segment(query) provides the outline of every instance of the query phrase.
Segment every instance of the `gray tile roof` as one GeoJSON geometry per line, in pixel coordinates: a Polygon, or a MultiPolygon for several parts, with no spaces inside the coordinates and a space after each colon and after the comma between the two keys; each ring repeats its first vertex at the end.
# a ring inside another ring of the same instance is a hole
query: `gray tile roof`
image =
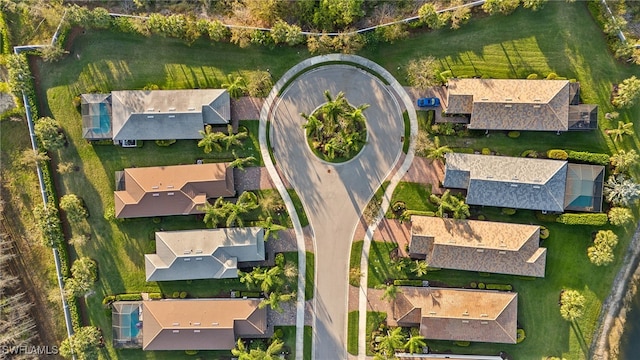
{"type": "Polygon", "coordinates": [[[507,130],[562,131],[569,130],[569,105],[571,101],[571,90],[570,82],[566,80],[533,80],[511,79],[451,79],[448,83],[448,104],[447,113],[456,114],[471,114],[470,122],[467,128],[474,129],[507,130]]]}
{"type": "Polygon", "coordinates": [[[541,277],[545,276],[546,254],[546,249],[539,247],[540,226],[486,221],[466,220],[460,220],[435,217],[411,216],[411,232],[410,255],[424,258],[431,267],[473,271],[541,277]],[[414,241],[419,245],[414,247],[414,241]]]}
{"type": "Polygon", "coordinates": [[[230,228],[156,232],[156,254],[145,254],[145,261],[146,277],[147,281],[164,281],[177,280],[234,278],[238,276],[237,267],[239,262],[261,261],[265,260],[264,238],[264,232],[262,228],[256,227],[247,227],[243,228],[230,228]]]}
{"type": "Polygon", "coordinates": [[[189,90],[162,90],[146,91],[140,90],[118,91],[112,92],[112,124],[114,140],[158,140],[181,139],[200,139],[199,130],[203,130],[205,124],[227,124],[230,120],[230,98],[226,90],[220,89],[191,89],[189,90]]]}
{"type": "Polygon", "coordinates": [[[466,203],[473,205],[478,205],[560,212],[564,211],[564,201],[567,172],[567,161],[481,155],[475,154],[447,153],[446,158],[445,177],[443,183],[444,187],[467,189],[466,203]]]}

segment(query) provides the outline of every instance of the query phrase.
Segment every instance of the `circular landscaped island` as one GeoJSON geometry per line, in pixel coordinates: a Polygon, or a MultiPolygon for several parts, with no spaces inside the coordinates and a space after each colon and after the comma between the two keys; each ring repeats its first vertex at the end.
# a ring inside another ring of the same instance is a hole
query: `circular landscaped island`
{"type": "Polygon", "coordinates": [[[363,112],[370,105],[364,104],[355,107],[349,104],[343,92],[339,92],[334,99],[327,89],[324,94],[327,101],[316,109],[311,115],[301,113],[302,117],[307,120],[303,126],[305,130],[308,144],[315,155],[323,160],[334,163],[346,162],[356,156],[363,148],[367,138],[366,119],[363,112]]]}

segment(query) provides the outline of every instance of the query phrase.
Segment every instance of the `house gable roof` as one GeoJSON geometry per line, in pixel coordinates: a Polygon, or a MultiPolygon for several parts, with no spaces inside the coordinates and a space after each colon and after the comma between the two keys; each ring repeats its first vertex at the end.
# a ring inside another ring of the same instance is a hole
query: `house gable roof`
{"type": "Polygon", "coordinates": [[[122,180],[114,193],[115,201],[115,214],[117,218],[124,218],[195,214],[202,213],[200,207],[210,198],[235,196],[233,169],[228,167],[228,163],[209,163],[207,164],[196,164],[125,169],[121,175],[122,180]]]}
{"type": "Polygon", "coordinates": [[[446,163],[443,185],[447,187],[467,189],[467,204],[563,212],[567,170],[567,161],[511,157],[456,153],[449,153],[445,155],[446,163]]]}
{"type": "Polygon", "coordinates": [[[420,334],[428,339],[462,341],[506,343],[516,344],[517,320],[517,293],[426,287],[403,287],[393,306],[399,326],[420,326],[420,334]],[[420,324],[415,323],[415,310],[420,309],[420,324]]]}
{"type": "Polygon", "coordinates": [[[242,228],[228,228],[156,232],[156,254],[145,254],[146,281],[160,281],[221,278],[234,278],[238,276],[237,267],[239,262],[261,261],[265,260],[264,233],[263,228],[255,227],[246,227],[242,228]]]}
{"type": "Polygon", "coordinates": [[[261,337],[267,332],[267,308],[259,309],[260,300],[254,299],[190,299],[184,300],[143,301],[143,350],[228,350],[234,348],[236,337],[261,337]],[[241,326],[237,326],[238,322],[246,323],[241,326]],[[252,326],[245,326],[248,322],[252,326]]]}
{"type": "Polygon", "coordinates": [[[455,113],[472,114],[468,128],[473,129],[518,130],[553,131],[566,131],[569,127],[569,108],[571,92],[569,80],[534,80],[512,79],[451,79],[448,83],[448,113],[455,113]]]}
{"type": "Polygon", "coordinates": [[[227,124],[230,120],[230,97],[225,89],[189,89],[185,90],[156,90],[150,91],[140,90],[112,91],[112,124],[114,140],[160,140],[183,139],[201,139],[202,135],[198,132],[203,129],[205,124],[227,124]]]}
{"type": "Polygon", "coordinates": [[[416,251],[412,242],[416,241],[422,244],[421,248],[428,264],[433,267],[472,271],[518,275],[544,277],[546,261],[546,249],[539,247],[540,226],[470,220],[460,220],[444,218],[420,216],[411,216],[411,240],[410,251],[416,251]]]}

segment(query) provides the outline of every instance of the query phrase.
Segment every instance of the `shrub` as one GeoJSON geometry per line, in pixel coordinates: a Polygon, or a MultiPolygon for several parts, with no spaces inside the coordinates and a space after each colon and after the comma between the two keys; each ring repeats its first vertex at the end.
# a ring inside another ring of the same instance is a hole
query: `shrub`
{"type": "Polygon", "coordinates": [[[422,280],[394,280],[393,284],[396,286],[414,286],[418,287],[423,285],[422,280]]]}
{"type": "Polygon", "coordinates": [[[481,151],[482,155],[491,155],[491,151],[490,148],[485,148],[487,147],[484,148],[483,147],[481,151]]]}
{"type": "Polygon", "coordinates": [[[602,153],[597,153],[574,151],[568,150],[567,153],[569,160],[606,166],[610,164],[610,155],[602,153]]]}
{"type": "Polygon", "coordinates": [[[431,216],[431,217],[435,216],[435,213],[431,211],[425,211],[411,210],[407,210],[403,213],[403,217],[407,218],[407,219],[411,217],[412,215],[427,216],[431,216]]]}
{"type": "Polygon", "coordinates": [[[277,253],[275,257],[275,265],[279,267],[284,268],[285,262],[284,254],[282,253],[277,253]]]}
{"type": "Polygon", "coordinates": [[[525,157],[536,158],[538,157],[538,153],[534,150],[526,150],[521,153],[521,157],[525,157]]]}
{"type": "Polygon", "coordinates": [[[520,132],[518,131],[509,131],[507,135],[508,135],[509,138],[511,138],[515,139],[520,137],[520,132]]]}
{"type": "Polygon", "coordinates": [[[479,283],[478,284],[478,288],[481,289],[485,289],[486,285],[482,282],[481,282],[479,283]]]}
{"type": "Polygon", "coordinates": [[[454,151],[460,153],[472,154],[476,151],[472,148],[455,148],[454,151]]]}
{"type": "Polygon", "coordinates": [[[538,74],[534,73],[530,74],[527,77],[527,79],[531,80],[538,79],[538,74]]]}
{"type": "Polygon", "coordinates": [[[487,220],[485,219],[487,218],[483,215],[478,215],[478,218],[477,219],[481,221],[487,220]]]}
{"type": "Polygon", "coordinates": [[[152,220],[152,221],[154,224],[158,224],[161,223],[162,219],[159,217],[154,217],[152,220]]]}
{"type": "Polygon", "coordinates": [[[196,350],[185,350],[185,354],[188,355],[197,355],[198,353],[198,351],[196,350]]]}
{"type": "Polygon", "coordinates": [[[583,225],[598,226],[602,226],[606,224],[608,220],[607,214],[603,213],[578,213],[574,214],[562,214],[557,217],[556,222],[569,225],[583,225]]]}
{"type": "Polygon", "coordinates": [[[150,300],[159,300],[163,298],[162,294],[160,293],[149,293],[148,295],[150,300]]]}
{"type": "Polygon", "coordinates": [[[502,214],[510,216],[516,214],[516,209],[510,208],[502,208],[501,211],[502,214]]]}
{"type": "Polygon", "coordinates": [[[141,294],[118,294],[120,295],[116,295],[115,300],[118,301],[140,301],[143,299],[142,298],[141,294]]]}
{"type": "Polygon", "coordinates": [[[106,305],[116,300],[116,296],[112,295],[108,295],[103,298],[102,303],[104,305],[106,305]]]}
{"type": "Polygon", "coordinates": [[[182,291],[181,293],[180,291],[179,298],[181,299],[185,299],[187,297],[187,293],[186,291],[182,291]]]}
{"type": "Polygon", "coordinates": [[[612,225],[617,226],[622,226],[633,221],[633,214],[631,209],[622,207],[614,207],[609,210],[608,216],[609,221],[612,225]]]}
{"type": "Polygon", "coordinates": [[[279,328],[275,330],[273,334],[273,338],[280,339],[282,339],[284,335],[283,330],[280,328],[279,328]]]}
{"type": "Polygon", "coordinates": [[[167,147],[177,142],[175,141],[177,140],[173,139],[171,140],[155,140],[156,145],[160,146],[161,147],[167,147]]]}
{"type": "Polygon", "coordinates": [[[172,298],[176,299],[180,297],[180,292],[176,291],[175,291],[171,294],[171,298],[172,298]]]}
{"type": "Polygon", "coordinates": [[[540,239],[544,240],[548,238],[550,234],[548,228],[547,228],[544,226],[540,226],[540,239]]]}
{"type": "Polygon", "coordinates": [[[558,79],[558,75],[556,73],[552,72],[551,72],[547,75],[546,80],[553,80],[558,79]]]}
{"type": "Polygon", "coordinates": [[[547,157],[551,159],[563,160],[567,160],[569,154],[565,151],[560,149],[552,149],[547,152],[547,157]]]}
{"type": "Polygon", "coordinates": [[[525,340],[526,336],[524,329],[519,329],[521,328],[517,329],[517,344],[518,344],[525,340]]]}
{"type": "Polygon", "coordinates": [[[535,213],[536,219],[540,220],[538,221],[549,222],[557,222],[558,215],[549,213],[545,214],[540,211],[536,211],[535,213]]]}
{"type": "Polygon", "coordinates": [[[477,287],[477,283],[475,282],[471,282],[470,285],[471,288],[476,289],[477,287]]]}
{"type": "Polygon", "coordinates": [[[513,290],[513,289],[512,285],[508,284],[486,284],[486,289],[489,290],[511,291],[513,290]]]}
{"type": "Polygon", "coordinates": [[[470,342],[468,341],[454,341],[454,344],[460,347],[466,347],[470,346],[470,342]]]}

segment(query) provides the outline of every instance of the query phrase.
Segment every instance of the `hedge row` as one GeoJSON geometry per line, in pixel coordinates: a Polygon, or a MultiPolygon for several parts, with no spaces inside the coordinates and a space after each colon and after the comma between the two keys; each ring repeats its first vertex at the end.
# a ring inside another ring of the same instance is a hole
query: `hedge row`
{"type": "Polygon", "coordinates": [[[0,50],[2,54],[11,54],[11,43],[8,31],[9,31],[8,25],[6,23],[4,13],[0,11],[0,50]]]}
{"type": "Polygon", "coordinates": [[[115,296],[115,300],[118,301],[141,301],[142,299],[142,295],[138,293],[134,293],[136,294],[119,294],[115,296]]]}
{"type": "Polygon", "coordinates": [[[393,284],[396,286],[413,286],[418,287],[422,286],[423,283],[422,280],[394,280],[393,284]]]}
{"type": "Polygon", "coordinates": [[[569,213],[565,213],[567,214],[562,214],[557,217],[556,221],[563,224],[570,225],[579,225],[602,226],[608,223],[608,218],[606,213],[579,213],[575,214],[569,213]]]}
{"type": "Polygon", "coordinates": [[[597,153],[574,151],[568,150],[567,153],[569,160],[606,166],[610,164],[610,155],[602,153],[597,153]]]}
{"type": "Polygon", "coordinates": [[[27,58],[25,54],[10,54],[7,64],[8,73],[9,77],[8,81],[11,92],[17,99],[17,104],[22,104],[22,92],[24,91],[27,97],[33,119],[38,118],[38,113],[36,99],[36,95],[31,73],[29,67],[27,58]]]}
{"type": "Polygon", "coordinates": [[[512,285],[508,284],[486,284],[486,289],[489,290],[511,291],[513,290],[513,289],[512,285]]]}

